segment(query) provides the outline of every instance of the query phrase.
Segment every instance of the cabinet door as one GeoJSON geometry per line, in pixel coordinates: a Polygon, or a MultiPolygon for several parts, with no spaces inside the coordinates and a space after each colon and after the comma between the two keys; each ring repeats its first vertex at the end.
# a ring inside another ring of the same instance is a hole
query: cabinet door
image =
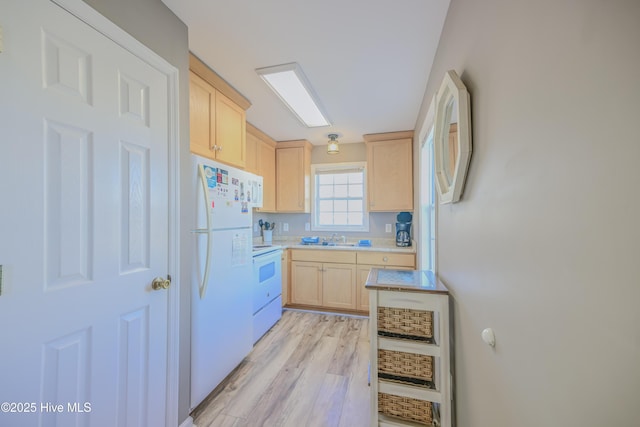
{"type": "Polygon", "coordinates": [[[246,158],[246,112],[229,98],[221,93],[217,91],[215,102],[215,143],[217,147],[216,152],[216,160],[242,168],[245,166],[246,158]]]}
{"type": "Polygon", "coordinates": [[[413,210],[413,188],[412,139],[406,139],[377,141],[367,143],[368,179],[369,211],[386,211],[413,210]]]}
{"type": "Polygon", "coordinates": [[[276,187],[276,209],[280,212],[304,212],[304,188],[305,183],[304,164],[304,148],[292,147],[290,148],[282,148],[276,150],[276,166],[277,174],[276,178],[277,182],[276,187]]]}
{"type": "Polygon", "coordinates": [[[263,177],[263,207],[258,210],[266,212],[276,212],[276,151],[274,147],[265,142],[259,141],[256,148],[257,148],[256,152],[257,174],[263,177]]]}
{"type": "Polygon", "coordinates": [[[352,310],[356,309],[356,269],[355,265],[345,264],[322,264],[322,304],[325,307],[352,310]]]}
{"type": "Polygon", "coordinates": [[[322,263],[295,261],[291,263],[291,299],[292,303],[297,304],[319,306],[322,302],[322,294],[321,290],[322,286],[322,263]]]}
{"type": "Polygon", "coordinates": [[[190,149],[192,153],[213,159],[215,155],[211,142],[215,135],[215,89],[201,78],[192,72],[190,72],[189,98],[190,100],[190,149]]]}
{"type": "Polygon", "coordinates": [[[246,153],[245,170],[252,173],[259,175],[258,170],[258,144],[262,143],[260,139],[251,133],[247,133],[246,138],[246,153]]]}
{"type": "Polygon", "coordinates": [[[359,311],[369,311],[369,291],[365,287],[366,282],[371,268],[382,268],[384,267],[373,265],[357,265],[357,282],[356,289],[357,293],[356,298],[357,303],[356,308],[359,311]]]}

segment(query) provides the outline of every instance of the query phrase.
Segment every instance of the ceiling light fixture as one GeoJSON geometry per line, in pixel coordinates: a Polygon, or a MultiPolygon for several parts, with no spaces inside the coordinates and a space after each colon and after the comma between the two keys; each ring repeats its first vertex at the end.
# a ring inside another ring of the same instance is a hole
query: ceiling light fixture
{"type": "Polygon", "coordinates": [[[281,65],[255,69],[260,76],[302,123],[309,127],[321,127],[331,125],[326,115],[322,110],[315,94],[312,89],[301,68],[297,63],[290,63],[281,65]]]}
{"type": "Polygon", "coordinates": [[[327,150],[327,154],[335,154],[339,153],[339,143],[337,140],[338,135],[336,134],[329,134],[328,137],[330,138],[328,142],[327,150]]]}

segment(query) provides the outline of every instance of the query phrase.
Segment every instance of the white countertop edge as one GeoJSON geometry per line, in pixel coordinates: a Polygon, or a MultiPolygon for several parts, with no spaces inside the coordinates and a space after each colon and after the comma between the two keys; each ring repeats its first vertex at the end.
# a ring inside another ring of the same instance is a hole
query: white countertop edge
{"type": "Polygon", "coordinates": [[[329,250],[352,251],[376,251],[387,252],[410,253],[414,253],[416,252],[414,247],[408,247],[374,246],[334,246],[312,245],[290,244],[285,246],[286,248],[295,249],[322,250],[329,250]]]}
{"type": "MultiPolygon", "coordinates": [[[[409,247],[396,247],[394,239],[372,239],[372,246],[340,246],[306,245],[300,244],[300,238],[288,240],[276,240],[274,237],[273,246],[277,246],[283,249],[300,249],[311,250],[356,251],[386,252],[403,253],[416,253],[415,241],[412,241],[413,245],[409,247]]],[[[263,245],[261,238],[254,238],[254,245],[263,245]]]]}

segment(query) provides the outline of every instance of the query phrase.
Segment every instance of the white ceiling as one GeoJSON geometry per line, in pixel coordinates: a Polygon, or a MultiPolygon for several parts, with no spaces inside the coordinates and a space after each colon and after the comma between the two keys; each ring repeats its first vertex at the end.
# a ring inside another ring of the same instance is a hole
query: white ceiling
{"type": "Polygon", "coordinates": [[[189,27],[189,49],[253,103],[247,111],[247,120],[276,140],[308,139],[314,144],[326,144],[328,133],[338,133],[340,143],[361,142],[363,134],[407,130],[414,128],[450,0],[231,0],[161,0],[189,27]],[[311,83],[332,123],[331,127],[307,128],[298,121],[256,73],[254,69],[297,61],[311,83]]]}

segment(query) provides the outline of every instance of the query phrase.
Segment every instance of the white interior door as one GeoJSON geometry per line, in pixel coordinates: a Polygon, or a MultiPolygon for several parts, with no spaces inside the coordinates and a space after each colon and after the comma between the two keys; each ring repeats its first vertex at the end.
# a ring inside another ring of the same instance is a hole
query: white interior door
{"type": "Polygon", "coordinates": [[[10,402],[0,410],[0,426],[164,426],[167,383],[167,290],[152,291],[151,279],[168,273],[168,134],[167,77],[48,0],[12,1],[0,0],[0,24],[3,28],[4,44],[0,57],[0,264],[3,268],[0,295],[0,341],[3,347],[0,366],[0,402],[10,402]]]}

